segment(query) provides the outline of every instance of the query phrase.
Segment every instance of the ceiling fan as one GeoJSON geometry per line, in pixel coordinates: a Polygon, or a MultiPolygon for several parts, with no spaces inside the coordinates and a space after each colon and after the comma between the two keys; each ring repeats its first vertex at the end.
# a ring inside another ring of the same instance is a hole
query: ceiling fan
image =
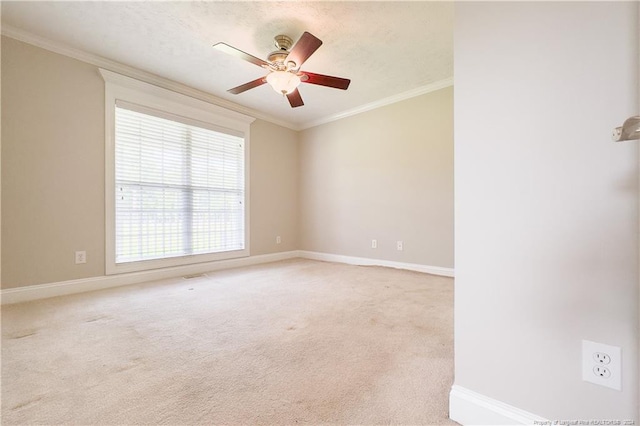
{"type": "Polygon", "coordinates": [[[285,35],[277,35],[274,39],[277,50],[269,54],[266,61],[251,55],[231,46],[221,42],[214,45],[215,49],[239,58],[266,69],[270,72],[265,76],[228,90],[231,94],[239,94],[256,87],[269,83],[277,93],[285,95],[293,108],[305,105],[297,88],[300,83],[312,84],[344,90],[348,88],[351,80],[342,78],[313,73],[299,70],[303,63],[322,45],[322,41],[308,32],[304,32],[294,46],[292,39],[285,35]]]}

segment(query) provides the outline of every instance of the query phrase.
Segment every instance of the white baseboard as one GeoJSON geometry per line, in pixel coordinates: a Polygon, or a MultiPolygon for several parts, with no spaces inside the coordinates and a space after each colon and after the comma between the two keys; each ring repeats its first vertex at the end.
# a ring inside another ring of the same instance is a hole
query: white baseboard
{"type": "Polygon", "coordinates": [[[474,425],[523,425],[544,424],[548,420],[526,411],[462,387],[453,384],[450,394],[449,410],[451,419],[465,426],[474,425]]]}
{"type": "Polygon", "coordinates": [[[399,262],[377,259],[356,257],[317,252],[307,251],[302,250],[298,252],[300,257],[308,259],[357,265],[370,266],[381,266],[420,272],[441,276],[454,277],[454,269],[432,266],[399,262]]]}
{"type": "Polygon", "coordinates": [[[299,257],[309,259],[357,265],[367,265],[384,266],[452,277],[453,269],[422,265],[346,256],[315,252],[294,250],[292,251],[201,263],[153,270],[87,278],[35,285],[0,290],[0,304],[9,304],[85,292],[145,282],[155,280],[171,278],[233,268],[272,262],[299,257]]]}
{"type": "Polygon", "coordinates": [[[0,304],[9,304],[91,291],[149,281],[203,273],[213,271],[272,262],[299,257],[298,251],[283,252],[210,262],[152,270],[114,275],[93,277],[52,283],[5,289],[0,291],[0,304]]]}

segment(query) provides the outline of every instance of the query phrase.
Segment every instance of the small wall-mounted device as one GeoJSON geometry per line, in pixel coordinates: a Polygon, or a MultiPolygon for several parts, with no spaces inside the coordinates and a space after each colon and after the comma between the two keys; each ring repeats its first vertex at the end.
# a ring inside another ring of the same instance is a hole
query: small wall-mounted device
{"type": "Polygon", "coordinates": [[[640,116],[634,116],[627,119],[622,126],[614,129],[612,137],[615,142],[619,142],[632,140],[636,140],[640,139],[640,116]]]}

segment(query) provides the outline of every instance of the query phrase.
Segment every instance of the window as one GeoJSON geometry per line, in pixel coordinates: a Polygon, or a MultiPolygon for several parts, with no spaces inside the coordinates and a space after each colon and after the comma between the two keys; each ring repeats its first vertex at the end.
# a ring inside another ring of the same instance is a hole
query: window
{"type": "MultiPolygon", "coordinates": [[[[237,121],[211,112],[222,108],[106,71],[100,70],[107,83],[107,194],[107,273],[117,273],[248,256],[248,187],[246,166],[248,155],[248,120],[237,121]]],[[[238,113],[224,110],[228,115],[238,113]]]]}
{"type": "Polygon", "coordinates": [[[139,112],[141,108],[117,102],[116,111],[116,263],[238,250],[244,250],[244,138],[184,123],[176,117],[164,118],[157,113],[139,112]]]}

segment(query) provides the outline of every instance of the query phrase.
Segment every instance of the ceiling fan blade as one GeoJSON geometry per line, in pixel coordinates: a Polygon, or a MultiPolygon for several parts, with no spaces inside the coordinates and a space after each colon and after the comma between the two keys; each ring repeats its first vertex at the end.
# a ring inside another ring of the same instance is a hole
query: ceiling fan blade
{"type": "Polygon", "coordinates": [[[342,78],[330,76],[319,74],[310,73],[305,71],[302,71],[301,81],[304,83],[314,84],[338,89],[345,90],[349,87],[350,81],[351,80],[342,78]]]}
{"type": "Polygon", "coordinates": [[[301,37],[291,49],[286,59],[286,63],[295,62],[293,69],[299,69],[304,62],[322,45],[322,41],[311,34],[305,31],[301,37]]]}
{"type": "Polygon", "coordinates": [[[212,46],[216,49],[223,52],[254,64],[263,67],[268,68],[270,64],[263,60],[240,50],[226,44],[227,43],[220,42],[212,46]]]}
{"type": "Polygon", "coordinates": [[[239,94],[250,89],[260,86],[266,83],[266,80],[264,76],[260,78],[252,81],[236,87],[228,90],[229,93],[235,94],[239,94]]]}
{"type": "Polygon", "coordinates": [[[304,103],[298,90],[299,89],[297,89],[292,92],[286,95],[292,108],[298,107],[304,105],[304,103]]]}

